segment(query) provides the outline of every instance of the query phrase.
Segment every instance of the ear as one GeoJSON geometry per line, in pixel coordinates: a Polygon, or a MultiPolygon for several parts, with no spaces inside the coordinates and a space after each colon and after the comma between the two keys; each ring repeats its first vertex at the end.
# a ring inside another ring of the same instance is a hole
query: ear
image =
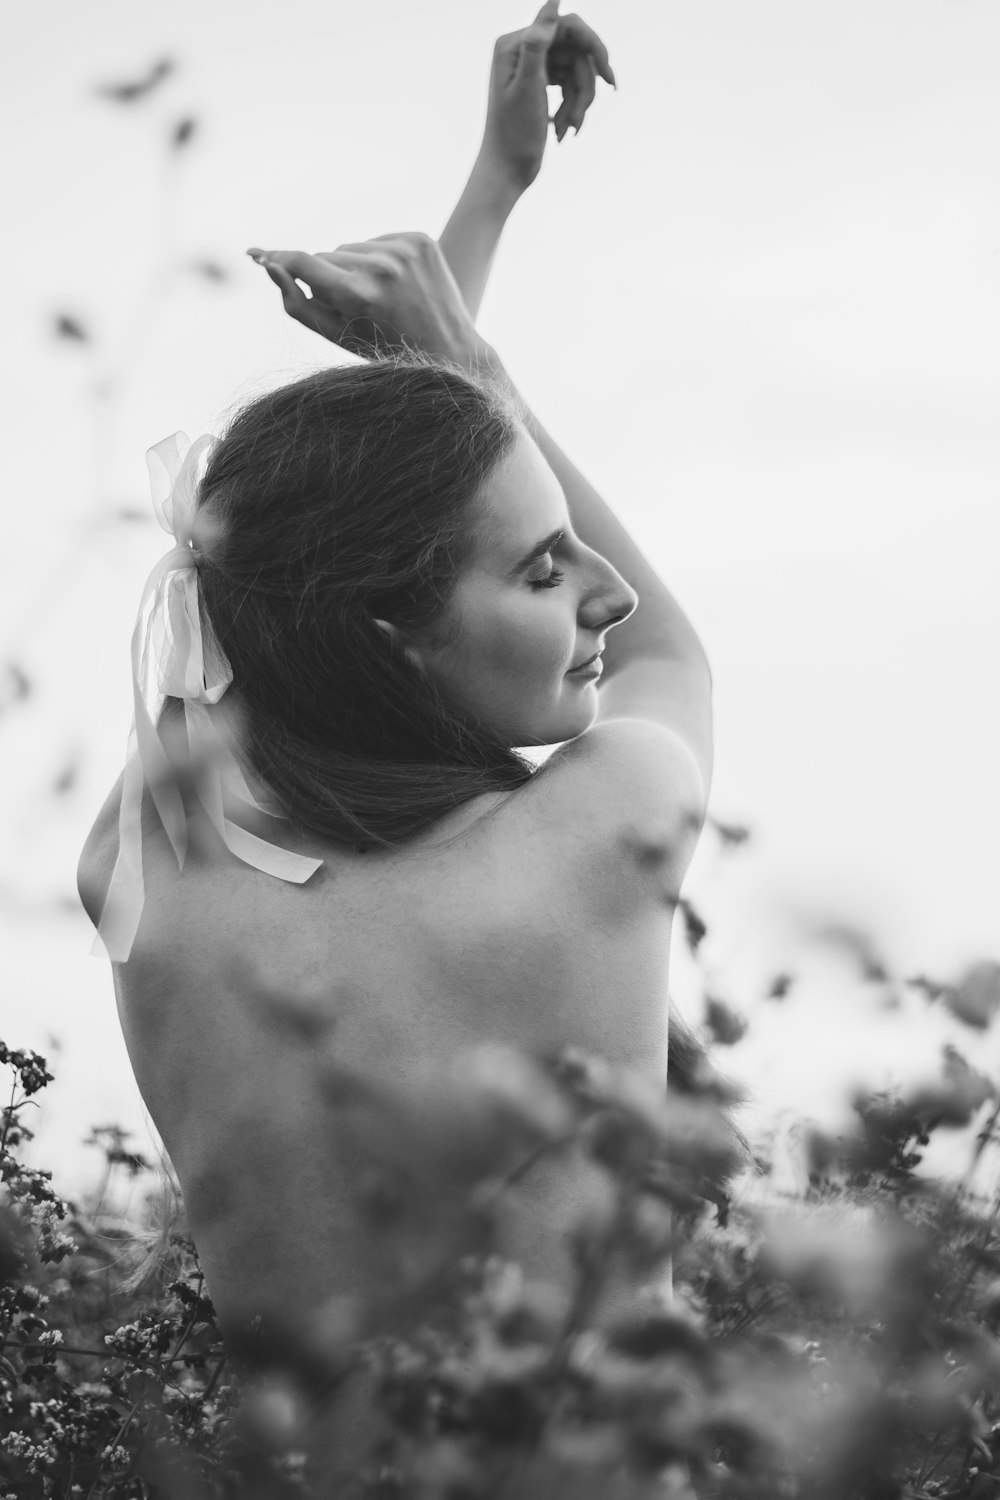
{"type": "Polygon", "coordinates": [[[406,634],[397,626],[383,619],[373,617],[373,623],[388,636],[393,645],[402,651],[408,662],[418,671],[423,671],[424,667],[417,650],[409,644],[406,634]]]}

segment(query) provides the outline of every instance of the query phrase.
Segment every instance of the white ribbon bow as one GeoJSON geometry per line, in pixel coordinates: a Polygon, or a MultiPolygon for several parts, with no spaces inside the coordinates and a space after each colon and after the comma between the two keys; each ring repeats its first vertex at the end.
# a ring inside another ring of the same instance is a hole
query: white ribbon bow
{"type": "Polygon", "coordinates": [[[183,699],[190,756],[198,767],[197,794],[212,824],[231,853],[245,863],[283,880],[303,884],[323,862],[296,854],[260,838],[233,822],[225,813],[223,790],[272,817],[282,816],[276,805],[258,800],[206,707],[219,701],[232,681],[232,671],[211,629],[203,632],[200,614],[195,528],[200,460],[215,445],[215,438],[203,435],[192,445],[184,433],[176,433],[147,451],[153,505],[160,525],[174,537],[175,545],[152,569],[142,594],[131,643],[134,711],[119,816],[119,850],[92,951],[123,963],[129,958],[144,904],[141,821],[143,787],[147,787],[181,870],[187,850],[187,818],[176,776],[155,724],[157,694],[183,699]]]}

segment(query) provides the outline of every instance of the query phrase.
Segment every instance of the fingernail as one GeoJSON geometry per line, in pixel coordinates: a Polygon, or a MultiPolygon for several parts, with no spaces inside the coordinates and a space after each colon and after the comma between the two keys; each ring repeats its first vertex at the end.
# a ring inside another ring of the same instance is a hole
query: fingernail
{"type": "Polygon", "coordinates": [[[266,253],[262,250],[255,247],[247,249],[246,254],[258,264],[264,264],[266,257],[266,253]]]}

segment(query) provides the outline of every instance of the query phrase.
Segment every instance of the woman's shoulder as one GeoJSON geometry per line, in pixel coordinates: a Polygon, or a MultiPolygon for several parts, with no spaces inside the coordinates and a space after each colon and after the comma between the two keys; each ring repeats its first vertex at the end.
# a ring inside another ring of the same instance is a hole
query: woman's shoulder
{"type": "Polygon", "coordinates": [[[533,778],[532,788],[555,800],[581,799],[580,806],[598,821],[617,823],[624,819],[680,819],[699,829],[704,821],[707,795],[703,770],[686,739],[670,726],[639,718],[623,717],[600,721],[575,738],[559,746],[533,778]]]}
{"type": "Polygon", "coordinates": [[[631,811],[640,815],[669,813],[682,804],[690,815],[703,822],[707,795],[703,770],[687,740],[669,726],[641,718],[623,717],[600,721],[576,738],[559,747],[543,768],[555,784],[556,775],[567,784],[591,782],[612,816],[631,811]]]}
{"type": "Polygon", "coordinates": [[[96,925],[100,918],[118,851],[118,828],[124,776],[120,775],[97,815],[83,845],[77,866],[77,885],[80,898],[88,917],[96,925]]]}
{"type": "MultiPolygon", "coordinates": [[[[120,849],[120,822],[126,774],[121,773],[105,799],[86,838],[78,860],[76,885],[83,906],[95,927],[100,921],[120,849]]],[[[161,821],[148,786],[143,785],[140,809],[141,831],[141,872],[145,895],[143,930],[149,936],[153,917],[170,918],[166,896],[178,893],[181,869],[161,821]]],[[[216,836],[203,817],[187,819],[187,855],[182,864],[187,877],[184,886],[186,900],[212,907],[226,886],[217,880],[216,836]]]]}
{"type": "Polygon", "coordinates": [[[623,896],[642,907],[649,896],[661,910],[665,891],[677,896],[705,818],[707,795],[702,769],[686,740],[671,728],[648,720],[625,717],[601,721],[556,749],[532,779],[522,807],[543,824],[567,862],[593,891],[597,909],[621,910],[623,896]]]}

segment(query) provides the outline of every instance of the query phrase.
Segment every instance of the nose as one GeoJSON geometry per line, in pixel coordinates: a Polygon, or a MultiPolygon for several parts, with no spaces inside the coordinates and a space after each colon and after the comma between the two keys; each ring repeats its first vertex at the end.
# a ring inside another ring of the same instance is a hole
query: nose
{"type": "Polygon", "coordinates": [[[627,619],[637,607],[638,597],[635,591],[606,559],[597,553],[593,553],[593,574],[591,582],[581,601],[580,612],[580,622],[588,629],[596,631],[611,628],[627,619]]]}

